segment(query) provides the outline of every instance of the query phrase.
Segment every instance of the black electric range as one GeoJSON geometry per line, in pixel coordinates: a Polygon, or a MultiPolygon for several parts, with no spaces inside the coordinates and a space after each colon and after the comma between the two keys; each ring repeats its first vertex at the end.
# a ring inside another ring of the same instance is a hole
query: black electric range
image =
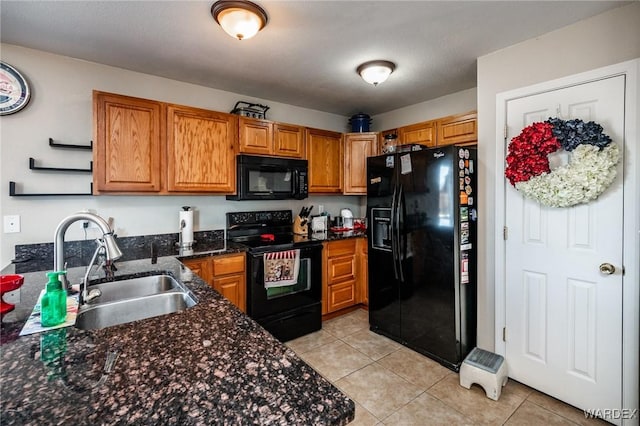
{"type": "Polygon", "coordinates": [[[322,268],[322,242],[310,240],[305,236],[295,235],[292,231],[293,215],[291,210],[234,212],[226,214],[227,239],[248,247],[247,258],[247,313],[278,339],[285,341],[319,330],[321,326],[322,268]],[[294,281],[286,285],[279,285],[269,282],[269,276],[265,274],[265,265],[273,255],[281,253],[287,256],[295,256],[297,274],[294,281]]]}

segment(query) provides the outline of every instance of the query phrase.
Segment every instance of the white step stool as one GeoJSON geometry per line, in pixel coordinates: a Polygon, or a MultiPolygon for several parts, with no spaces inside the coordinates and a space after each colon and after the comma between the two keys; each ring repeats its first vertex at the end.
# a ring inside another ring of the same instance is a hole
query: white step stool
{"type": "Polygon", "coordinates": [[[508,373],[505,361],[502,356],[476,347],[470,352],[461,365],[459,373],[460,383],[461,386],[469,389],[473,383],[480,385],[484,390],[487,397],[497,401],[501,394],[502,387],[505,386],[508,380],[508,373]]]}

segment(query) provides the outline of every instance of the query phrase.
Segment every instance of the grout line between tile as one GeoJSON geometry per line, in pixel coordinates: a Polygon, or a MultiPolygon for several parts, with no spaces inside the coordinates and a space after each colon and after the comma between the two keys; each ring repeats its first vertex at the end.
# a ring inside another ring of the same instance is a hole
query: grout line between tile
{"type": "MultiPolygon", "coordinates": [[[[529,400],[529,397],[534,394],[533,393],[532,391],[525,399],[525,401],[527,401],[545,410],[561,417],[565,419],[573,424],[579,425],[580,424],[567,417],[561,413],[537,403],[532,400],[529,400]]],[[[551,399],[553,397],[547,396],[551,399]]],[[[569,405],[563,402],[561,402],[564,404],[569,405]]]]}

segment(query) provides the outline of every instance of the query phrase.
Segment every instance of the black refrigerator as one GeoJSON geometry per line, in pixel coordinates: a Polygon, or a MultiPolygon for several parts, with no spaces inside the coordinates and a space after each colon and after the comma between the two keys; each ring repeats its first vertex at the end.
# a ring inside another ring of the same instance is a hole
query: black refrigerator
{"type": "Polygon", "coordinates": [[[477,241],[477,155],[475,147],[455,146],[417,150],[420,146],[400,147],[396,153],[367,158],[367,217],[368,221],[369,317],[371,330],[397,341],[433,359],[455,371],[476,343],[477,241]]]}

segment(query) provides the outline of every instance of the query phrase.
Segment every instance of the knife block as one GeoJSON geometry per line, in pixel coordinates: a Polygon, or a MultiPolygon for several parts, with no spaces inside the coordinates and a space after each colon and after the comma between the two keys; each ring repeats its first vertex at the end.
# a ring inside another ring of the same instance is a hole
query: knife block
{"type": "Polygon", "coordinates": [[[303,220],[300,216],[296,216],[294,220],[293,227],[293,232],[294,234],[303,235],[308,235],[308,223],[307,219],[304,219],[304,225],[302,224],[303,220]]]}

